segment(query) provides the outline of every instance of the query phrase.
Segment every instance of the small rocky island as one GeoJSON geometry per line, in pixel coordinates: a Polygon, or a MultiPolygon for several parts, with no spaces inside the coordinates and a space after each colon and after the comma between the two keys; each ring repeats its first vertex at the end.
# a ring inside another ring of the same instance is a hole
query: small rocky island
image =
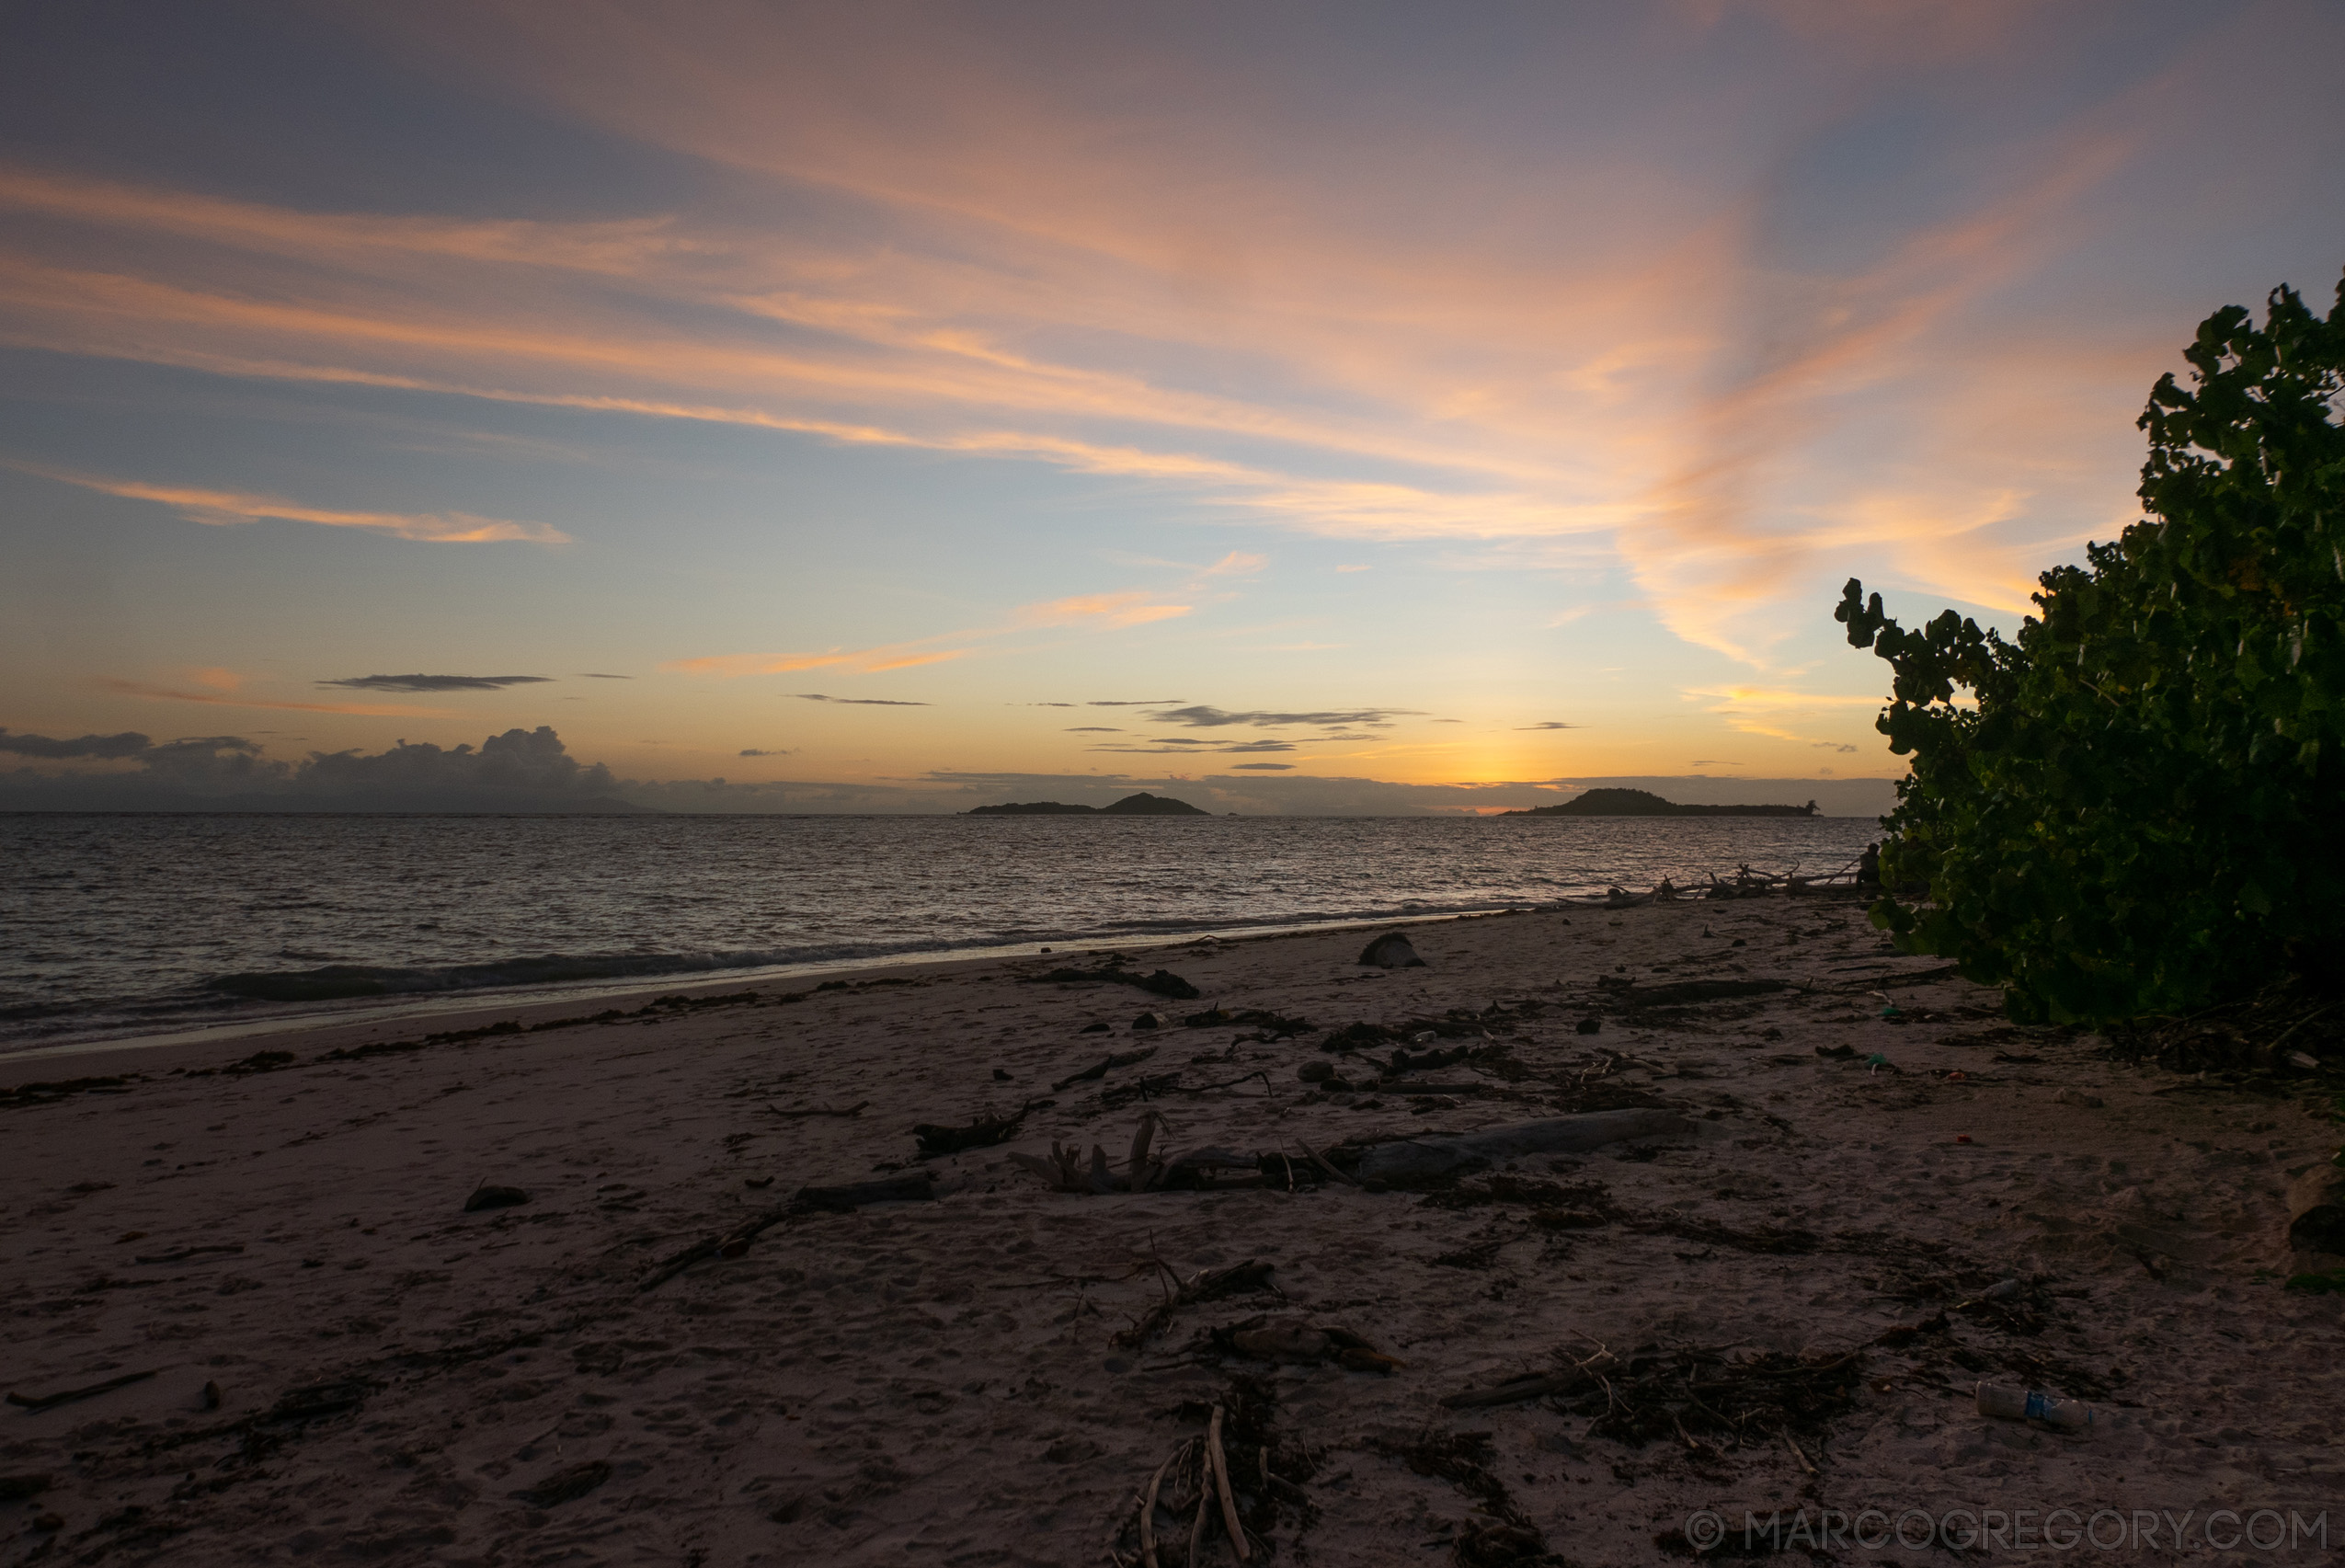
{"type": "Polygon", "coordinates": [[[1103,807],[1052,802],[1015,803],[978,807],[962,814],[986,816],[1126,815],[1130,816],[1210,816],[1208,812],[1174,798],[1156,796],[1144,791],[1128,796],[1103,807]]]}
{"type": "Polygon", "coordinates": [[[1571,817],[1814,817],[1820,812],[1813,799],[1804,805],[1698,805],[1675,803],[1649,792],[1632,788],[1601,787],[1590,789],[1573,800],[1551,806],[1497,813],[1502,816],[1571,817]]]}

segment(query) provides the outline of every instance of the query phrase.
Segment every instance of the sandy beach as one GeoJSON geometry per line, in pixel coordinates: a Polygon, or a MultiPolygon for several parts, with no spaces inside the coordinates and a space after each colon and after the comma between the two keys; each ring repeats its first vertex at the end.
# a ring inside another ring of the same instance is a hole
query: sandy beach
{"type": "MultiPolygon", "coordinates": [[[[1762,1518],[2007,1516],[1989,1555],[2027,1557],[2056,1509],[2101,1523],[2074,1554],[2103,1561],[2321,1562],[2345,1543],[2345,1314],[2339,1298],[2282,1293],[2287,1175],[2336,1147],[2322,1104],[2110,1062],[2092,1036],[2005,1024],[1995,996],[1885,948],[1853,904],[1772,899],[1513,914],[1409,927],[1423,968],[1362,967],[1360,933],[1326,932],[1134,952],[1196,987],[1196,1000],[1032,978],[1101,954],[904,966],[798,993],[649,990],[587,1023],[546,1008],[413,1021],[18,1064],[0,1120],[9,1408],[0,1412],[0,1512],[7,1562],[1137,1563],[1143,1494],[1158,1476],[1157,1561],[1238,1562],[1203,1440],[1215,1423],[1250,1562],[1636,1564],[1689,1558],[1715,1512],[1739,1553],[1746,1512],[1762,1518]],[[1681,1129],[1417,1183],[1342,1180],[1370,1143],[1640,1108],[1681,1129]],[[1159,1157],[1216,1149],[1272,1161],[1186,1170],[1174,1190],[1057,1192],[1010,1157],[1102,1148],[1113,1184],[1148,1112],[1159,1157]],[[2078,1434],[1977,1413],[1981,1378],[2088,1400],[2097,1421],[2078,1434]],[[925,1172],[932,1196],[827,1210],[795,1194],[925,1172]],[[920,1161],[912,1129],[1015,1115],[1008,1141],[920,1161]],[[1621,991],[1703,980],[1784,980],[1765,994],[1641,1003],[1621,991]],[[1292,1036],[1262,1019],[1183,1024],[1212,1009],[1310,1021],[1292,1036]],[[481,1186],[515,1188],[527,1201],[465,1210],[481,1186]],[[1538,1397],[1457,1401],[1549,1375],[1538,1397]],[[116,1081],[26,1092],[24,1079],[116,1081]],[[1395,1050],[1450,1059],[1395,1071],[1395,1050]]],[[[1947,1551],[1824,1541],[1822,1561],[1953,1561],[1947,1551]]]]}

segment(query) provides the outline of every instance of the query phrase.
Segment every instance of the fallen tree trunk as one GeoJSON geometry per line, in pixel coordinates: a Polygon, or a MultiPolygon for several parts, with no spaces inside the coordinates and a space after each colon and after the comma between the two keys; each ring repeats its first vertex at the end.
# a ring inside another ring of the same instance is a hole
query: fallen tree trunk
{"type": "Polygon", "coordinates": [[[1692,1124],[1675,1112],[1646,1107],[1594,1113],[1495,1127],[1463,1135],[1396,1141],[1371,1146],[1363,1152],[1355,1171],[1358,1178],[1390,1180],[1436,1176],[1476,1163],[1493,1163],[1530,1155],[1580,1152],[1633,1139],[1677,1136],[1693,1131],[1692,1124]]]}

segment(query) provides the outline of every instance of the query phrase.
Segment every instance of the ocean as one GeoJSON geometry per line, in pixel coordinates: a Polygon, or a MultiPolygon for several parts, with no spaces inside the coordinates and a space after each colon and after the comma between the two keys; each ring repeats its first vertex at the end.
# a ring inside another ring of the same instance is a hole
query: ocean
{"type": "Polygon", "coordinates": [[[1519,908],[1735,868],[1819,874],[1850,862],[1880,831],[1872,818],[1058,818],[690,816],[611,817],[18,814],[0,817],[0,1054],[234,1024],[269,1026],[354,1010],[490,1004],[505,998],[588,995],[673,979],[749,980],[902,957],[1136,946],[1192,937],[1519,908]]]}

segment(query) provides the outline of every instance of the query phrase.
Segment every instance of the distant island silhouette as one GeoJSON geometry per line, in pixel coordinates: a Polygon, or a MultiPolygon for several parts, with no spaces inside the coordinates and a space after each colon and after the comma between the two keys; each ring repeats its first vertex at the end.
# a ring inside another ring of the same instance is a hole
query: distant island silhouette
{"type": "Polygon", "coordinates": [[[1053,802],[1016,803],[979,807],[961,814],[982,816],[1079,815],[1210,816],[1207,812],[1180,800],[1142,792],[1126,797],[1104,807],[1053,802]]]}
{"type": "Polygon", "coordinates": [[[1805,805],[1699,805],[1674,803],[1648,791],[1630,788],[1601,787],[1590,789],[1573,800],[1550,806],[1497,813],[1502,816],[1571,817],[1808,817],[1818,815],[1819,807],[1813,799],[1805,805]]]}

